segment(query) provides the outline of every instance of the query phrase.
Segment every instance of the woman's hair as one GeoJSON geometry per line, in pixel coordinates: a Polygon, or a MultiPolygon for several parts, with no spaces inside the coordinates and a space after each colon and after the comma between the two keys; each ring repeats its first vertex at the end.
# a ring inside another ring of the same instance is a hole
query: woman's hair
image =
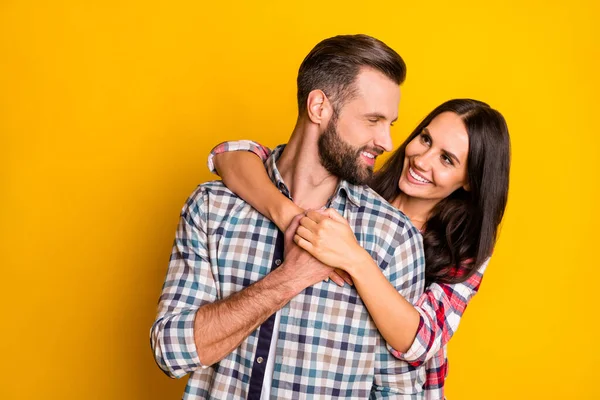
{"type": "Polygon", "coordinates": [[[406,146],[428,126],[435,117],[445,112],[452,112],[461,117],[468,133],[469,141],[467,168],[469,192],[460,188],[441,201],[435,206],[424,227],[423,240],[425,249],[426,271],[426,282],[455,283],[466,281],[492,253],[507,202],[509,182],[510,154],[510,143],[507,125],[502,115],[485,103],[469,99],[455,99],[446,102],[434,109],[419,125],[373,177],[371,187],[391,203],[401,192],[398,185],[403,169],[406,146]]]}

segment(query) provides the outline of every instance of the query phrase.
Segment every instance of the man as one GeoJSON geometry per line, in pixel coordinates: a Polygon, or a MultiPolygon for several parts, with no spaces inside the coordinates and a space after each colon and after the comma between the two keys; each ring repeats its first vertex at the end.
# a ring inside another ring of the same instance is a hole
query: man
{"type": "MultiPolygon", "coordinates": [[[[228,190],[221,182],[209,182],[199,186],[183,207],[167,276],[158,307],[158,316],[151,330],[151,342],[158,365],[172,377],[181,377],[191,372],[184,398],[245,399],[336,397],[349,398],[419,398],[425,372],[393,358],[354,288],[323,281],[332,269],[320,263],[293,243],[293,226],[284,234],[271,222],[228,190]]],[[[319,43],[303,61],[298,74],[298,119],[288,145],[276,148],[266,164],[270,177],[280,190],[305,209],[327,207],[334,208],[347,218],[361,244],[375,259],[385,275],[407,300],[415,301],[424,288],[424,257],[420,237],[407,218],[363,184],[371,177],[376,156],[391,149],[390,125],[396,120],[400,95],[399,86],[405,78],[405,65],[400,56],[382,42],[364,35],[332,37],[319,43]]]]}

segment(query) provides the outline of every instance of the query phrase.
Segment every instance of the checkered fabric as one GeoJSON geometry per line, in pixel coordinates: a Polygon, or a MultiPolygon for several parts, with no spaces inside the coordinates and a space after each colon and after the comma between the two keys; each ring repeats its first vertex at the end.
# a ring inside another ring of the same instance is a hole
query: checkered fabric
{"type": "MultiPolygon", "coordinates": [[[[426,365],[426,380],[424,386],[426,400],[440,400],[445,398],[444,391],[444,384],[448,371],[447,344],[457,329],[461,318],[469,302],[479,289],[483,275],[489,262],[488,258],[471,277],[464,282],[455,284],[443,284],[433,283],[428,287],[415,304],[415,308],[420,314],[420,322],[415,340],[407,352],[403,353],[389,347],[393,355],[415,366],[426,365]]],[[[272,154],[270,149],[258,143],[247,140],[222,142],[212,150],[208,158],[208,168],[216,174],[213,161],[215,155],[228,151],[251,151],[264,161],[272,154]]],[[[464,267],[454,268],[454,273],[459,274],[464,273],[464,267]]]]}
{"type": "MultiPolygon", "coordinates": [[[[475,273],[464,282],[452,284],[433,283],[427,287],[425,291],[415,304],[415,308],[420,314],[420,323],[415,340],[407,352],[402,353],[390,348],[393,355],[408,362],[415,367],[426,364],[425,400],[440,400],[445,399],[444,388],[445,379],[448,373],[447,344],[458,328],[462,316],[469,302],[479,289],[486,268],[489,262],[489,258],[478,269],[475,273]]],[[[464,267],[455,268],[455,274],[464,274],[464,267]]]]}
{"type": "MultiPolygon", "coordinates": [[[[158,364],[169,376],[178,377],[190,374],[184,398],[237,399],[247,398],[258,341],[258,329],[242,342],[240,346],[218,363],[207,368],[201,366],[193,339],[194,316],[199,307],[238,292],[269,273],[279,232],[275,225],[231,192],[220,182],[209,182],[199,186],[183,207],[167,275],[159,302],[157,318],[151,329],[151,344],[158,364]]],[[[416,367],[393,356],[382,339],[354,287],[339,287],[331,281],[317,283],[296,296],[282,309],[270,397],[276,399],[330,398],[335,397],[352,399],[367,398],[422,399],[425,379],[425,366],[416,367]]],[[[373,257],[386,277],[404,297],[414,303],[424,290],[424,257],[421,235],[405,216],[368,188],[341,181],[327,206],[336,210],[348,220],[359,242],[373,257]]],[[[289,191],[282,180],[275,163],[283,150],[282,146],[276,148],[266,162],[267,171],[272,180],[285,195],[289,196],[289,191]]]]}

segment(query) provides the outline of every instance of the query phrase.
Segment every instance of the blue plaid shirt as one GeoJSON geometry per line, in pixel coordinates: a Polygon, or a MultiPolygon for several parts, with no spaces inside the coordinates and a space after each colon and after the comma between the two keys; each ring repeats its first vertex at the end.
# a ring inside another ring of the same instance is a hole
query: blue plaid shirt
{"type": "MultiPolygon", "coordinates": [[[[219,180],[200,185],[187,201],[182,210],[167,274],[159,302],[157,318],[151,329],[151,343],[157,363],[168,375],[178,378],[190,374],[183,399],[246,399],[260,393],[265,363],[257,362],[258,356],[268,354],[273,316],[265,322],[224,359],[208,368],[202,367],[195,347],[193,330],[195,313],[202,305],[226,298],[259,280],[280,264],[283,251],[282,234],[275,225],[230,191],[219,180]]],[[[371,398],[419,399],[423,397],[424,367],[414,367],[391,354],[354,287],[339,287],[331,281],[318,283],[303,291],[282,308],[270,398],[278,399],[323,398],[338,397],[352,399],[371,398]]],[[[357,186],[341,180],[327,207],[334,208],[349,221],[358,241],[373,257],[386,277],[408,301],[415,302],[424,290],[424,255],[420,233],[403,214],[386,202],[366,186],[357,186]]],[[[286,196],[290,194],[277,169],[276,162],[283,150],[282,146],[275,149],[265,164],[272,181],[286,196]]]]}

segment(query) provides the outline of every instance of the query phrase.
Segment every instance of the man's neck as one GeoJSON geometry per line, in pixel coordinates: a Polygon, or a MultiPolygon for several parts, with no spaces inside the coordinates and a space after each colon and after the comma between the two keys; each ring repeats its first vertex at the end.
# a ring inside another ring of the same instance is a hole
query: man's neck
{"type": "Polygon", "coordinates": [[[283,180],[286,184],[295,203],[305,209],[318,209],[326,205],[337,186],[339,181],[338,177],[331,175],[321,164],[318,153],[318,132],[315,127],[298,120],[290,139],[277,162],[277,167],[283,180]]]}

